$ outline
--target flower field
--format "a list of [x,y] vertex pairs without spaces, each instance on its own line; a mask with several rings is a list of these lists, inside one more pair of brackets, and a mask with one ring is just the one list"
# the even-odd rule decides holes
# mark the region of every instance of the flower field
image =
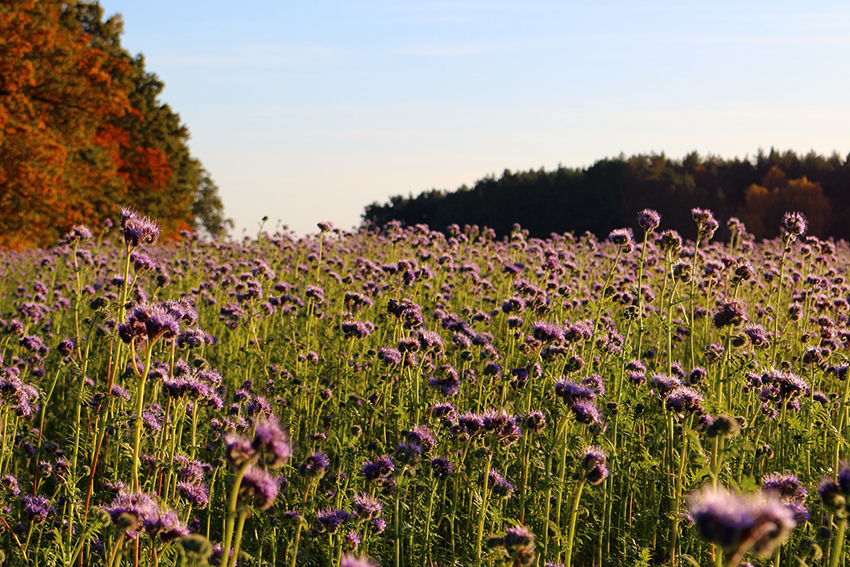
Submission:
[[87,227],[76,227],[53,249],[1,253],[0,264],[0,551],[6,565],[119,566],[237,565],[422,567],[484,565],[649,566],[723,565],[830,566],[845,565],[846,501],[850,496],[848,400],[848,244],[808,237],[802,214],[785,215],[781,239],[756,243],[734,218],[725,244],[714,238],[718,225],[710,211],[693,209],[698,241],[684,241],[649,209],[638,213],[638,231],[616,230],[605,240],[570,234],[534,239],[519,229],[501,241],[488,229],[456,227],[445,235],[421,226],[344,232],[322,222],[316,235],[299,238],[286,231],[241,241],[210,241],[188,233],[177,244],[157,244],[157,223],[125,209],[119,223],[94,237]]

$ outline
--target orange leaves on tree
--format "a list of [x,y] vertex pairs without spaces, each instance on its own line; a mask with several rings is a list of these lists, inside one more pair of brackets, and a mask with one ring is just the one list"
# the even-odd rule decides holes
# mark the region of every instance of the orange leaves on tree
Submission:
[[798,179],[788,180],[784,172],[776,167],[772,167],[763,179],[761,184],[753,184],[746,191],[744,204],[739,213],[741,219],[756,238],[772,237],[777,235],[779,224],[784,213],[790,211],[801,211],[808,219],[809,233],[823,237],[828,229],[832,211],[830,203],[824,193],[820,183],[809,181],[805,176]]

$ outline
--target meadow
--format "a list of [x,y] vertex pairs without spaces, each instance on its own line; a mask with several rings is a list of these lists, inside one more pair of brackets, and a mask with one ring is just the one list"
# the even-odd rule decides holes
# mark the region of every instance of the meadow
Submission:
[[638,232],[620,228],[603,241],[589,234],[530,238],[519,226],[504,240],[479,226],[453,227],[444,235],[421,225],[349,232],[321,223],[316,234],[298,238],[286,229],[239,240],[210,240],[187,232],[177,243],[161,244],[156,222],[124,209],[120,221],[95,232],[76,226],[55,248],[0,253],[0,554],[7,565],[107,566],[250,565],[385,567],[528,565],[546,566],[751,565],[838,567],[845,564],[846,499],[850,496],[848,457],[848,244],[806,236],[806,220],[796,212],[784,216],[782,238],[755,243],[739,220],[731,219],[726,243],[715,238],[718,225],[710,211],[693,209],[699,238],[685,242],[650,209],[638,213]]

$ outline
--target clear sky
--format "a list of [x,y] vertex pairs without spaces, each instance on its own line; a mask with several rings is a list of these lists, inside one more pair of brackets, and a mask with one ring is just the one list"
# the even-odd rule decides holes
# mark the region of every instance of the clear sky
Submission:
[[148,68],[167,84],[162,97],[192,130],[191,148],[219,184],[227,215],[236,221],[235,236],[254,231],[266,214],[273,229],[278,220],[300,233],[316,232],[316,222],[327,220],[344,229],[356,226],[366,204],[432,188],[453,189],[501,171],[586,166],[603,157],[655,152],[678,158],[693,150],[726,158],[752,156],[761,148],[846,155],[850,150],[850,4],[845,2],[753,1],[462,1],[426,2],[355,0],[100,0],[107,15],[123,14],[125,49],[145,55]]

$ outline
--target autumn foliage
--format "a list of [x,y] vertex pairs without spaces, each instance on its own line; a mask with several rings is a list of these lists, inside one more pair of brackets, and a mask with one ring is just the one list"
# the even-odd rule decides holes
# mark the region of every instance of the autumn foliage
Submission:
[[204,191],[206,218],[196,215],[202,179],[209,180],[200,163],[188,153],[188,132],[174,112],[156,99],[163,86],[156,76],[145,71],[142,56],[132,57],[120,46],[122,22],[118,15],[104,21],[101,7],[95,2],[65,2],[58,0],[4,0],[0,5],[0,246],[16,248],[50,244],[72,225],[82,223],[98,228],[106,217],[114,217],[120,206],[132,206],[161,220],[164,237],[174,237],[182,230],[202,225],[214,232],[218,227],[208,222],[221,222],[221,203],[215,191]]
[[829,225],[831,214],[831,205],[824,193],[820,183],[810,181],[804,176],[798,179],[788,180],[784,172],[773,166],[760,184],[753,184],[746,190],[745,203],[739,215],[751,233],[758,238],[771,236],[783,215],[787,211],[801,211],[808,221],[810,231],[815,234],[823,234]]

